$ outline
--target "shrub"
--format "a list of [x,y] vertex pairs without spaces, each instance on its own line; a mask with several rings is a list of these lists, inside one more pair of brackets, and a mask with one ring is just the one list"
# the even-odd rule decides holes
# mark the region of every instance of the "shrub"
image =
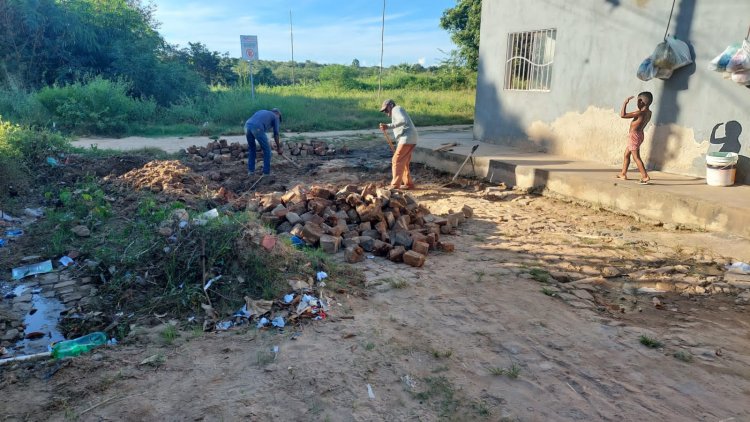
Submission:
[[4,121],[0,118],[0,193],[7,193],[12,185],[21,189],[27,186],[30,174],[29,170],[44,162],[47,156],[54,156],[71,148],[69,141],[61,135],[45,130],[37,130],[17,125]]
[[77,82],[63,86],[53,86],[44,88],[36,94],[37,98],[51,113],[61,129],[80,134],[120,135],[125,133],[129,124],[144,122],[156,112],[156,104],[152,100],[136,99],[132,98],[127,95],[129,84],[122,80],[112,81],[98,77],[84,82]]
[[323,68],[320,72],[319,79],[320,77],[321,82],[326,82],[340,88],[351,89],[356,89],[361,87],[361,83],[354,79],[358,76],[356,69],[349,66],[337,65],[330,65]]

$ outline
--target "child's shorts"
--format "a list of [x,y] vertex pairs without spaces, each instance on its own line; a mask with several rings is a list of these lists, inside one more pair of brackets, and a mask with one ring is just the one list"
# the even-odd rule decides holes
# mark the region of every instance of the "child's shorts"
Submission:
[[629,132],[628,137],[628,144],[627,149],[630,151],[635,151],[639,149],[644,140],[644,133],[641,131],[635,131],[633,132]]

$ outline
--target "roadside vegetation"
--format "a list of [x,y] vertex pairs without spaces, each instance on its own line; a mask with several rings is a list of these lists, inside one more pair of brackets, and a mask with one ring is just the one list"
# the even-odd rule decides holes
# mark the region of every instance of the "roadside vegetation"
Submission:
[[[46,0],[37,2],[8,2],[0,6],[0,116],[12,123],[74,135],[118,136],[209,135],[241,133],[244,121],[257,109],[275,107],[284,110],[284,130],[301,131],[372,128],[383,119],[378,110],[381,101],[389,96],[404,105],[418,125],[462,124],[472,122],[477,72],[457,53],[448,53],[440,65],[428,67],[417,64],[402,64],[383,69],[382,78],[378,67],[363,67],[355,57],[350,64],[320,64],[310,61],[301,62],[255,61],[251,69],[247,62],[209,49],[199,41],[183,47],[166,43],[157,30],[153,6],[136,1],[114,0],[99,1],[85,0],[57,1]],[[251,75],[256,89],[254,101],[251,94]]]

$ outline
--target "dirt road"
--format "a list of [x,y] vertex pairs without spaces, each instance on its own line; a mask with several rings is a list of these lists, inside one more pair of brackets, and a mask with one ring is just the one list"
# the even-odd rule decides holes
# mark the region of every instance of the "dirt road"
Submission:
[[[375,258],[358,265],[367,276],[367,296],[338,296],[329,319],[280,332],[249,329],[207,334],[183,324],[177,341],[167,345],[159,336],[160,326],[128,343],[71,360],[2,373],[2,416],[8,420],[98,420],[407,421],[466,420],[517,421],[735,421],[750,420],[747,398],[750,384],[750,327],[745,297],[722,293],[723,264],[730,260],[700,245],[703,234],[666,229],[625,217],[548,198],[512,192],[498,199],[469,190],[442,189],[434,182],[413,195],[436,215],[468,204],[476,213],[451,240],[456,243],[456,253],[431,253],[424,267],[417,269]],[[149,356],[160,356],[156,365],[140,364]],[[315,175],[317,184],[340,175]],[[664,284],[675,286],[675,291],[662,292]],[[420,169],[423,182],[432,173]],[[360,177],[381,178],[384,174],[365,174]],[[659,242],[669,235],[672,247]]]
[[[81,138],[73,142],[74,146],[85,148],[93,146],[102,149],[110,149],[123,151],[136,150],[146,148],[158,148],[170,153],[174,153],[193,145],[205,145],[208,141],[208,137],[204,136],[180,137],[162,137],[152,138],[131,136],[123,138]],[[380,131],[376,129],[370,130],[358,130],[323,132],[282,132],[282,140],[301,137],[306,138],[314,137],[319,138],[353,137],[370,135],[371,136],[382,136]],[[420,127],[420,134],[428,136],[432,133],[451,132],[466,132],[471,130],[471,125],[455,125],[451,126],[442,126]],[[229,142],[247,143],[244,135],[221,136]]]

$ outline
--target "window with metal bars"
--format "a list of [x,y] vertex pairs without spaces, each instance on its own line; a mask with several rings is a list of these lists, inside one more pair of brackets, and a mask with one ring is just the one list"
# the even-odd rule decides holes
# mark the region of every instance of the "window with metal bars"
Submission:
[[547,29],[543,30],[513,33],[508,34],[507,45],[507,55],[504,86],[505,90],[540,91],[551,91],[551,86],[556,34],[556,29]]

